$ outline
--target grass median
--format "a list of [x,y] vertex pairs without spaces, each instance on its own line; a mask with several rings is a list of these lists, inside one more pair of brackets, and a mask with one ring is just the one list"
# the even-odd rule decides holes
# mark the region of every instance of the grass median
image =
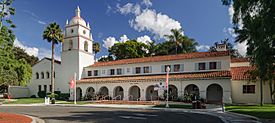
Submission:
[[31,104],[40,103],[44,103],[44,98],[21,98],[19,99],[14,99],[8,100],[7,98],[4,102],[3,100],[3,104]]
[[233,112],[237,113],[250,115],[253,116],[260,118],[267,119],[273,119],[274,121],[275,117],[275,105],[268,104],[268,105],[261,106],[257,105],[229,105],[225,107],[226,111]]

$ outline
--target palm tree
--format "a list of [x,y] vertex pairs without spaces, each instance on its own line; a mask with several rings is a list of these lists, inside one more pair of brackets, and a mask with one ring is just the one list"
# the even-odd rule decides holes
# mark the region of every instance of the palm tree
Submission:
[[51,93],[52,99],[51,101],[53,105],[55,103],[54,92],[54,63],[54,52],[55,44],[58,44],[62,42],[63,40],[63,36],[62,31],[60,27],[57,23],[53,22],[54,23],[49,24],[46,28],[43,33],[43,40],[47,40],[48,42],[52,44],[52,53],[51,70],[51,86],[52,84]]
[[94,42],[93,45],[93,51],[95,54],[94,59],[96,59],[96,55],[99,51],[100,53],[101,47],[100,49],[100,44],[98,42]]
[[169,41],[174,42],[175,42],[175,48],[176,46],[175,50],[176,48],[175,54],[179,53],[178,52],[178,48],[182,42],[183,40],[183,34],[181,29],[172,29],[171,32],[173,34],[169,35],[165,35],[166,39],[167,37]]

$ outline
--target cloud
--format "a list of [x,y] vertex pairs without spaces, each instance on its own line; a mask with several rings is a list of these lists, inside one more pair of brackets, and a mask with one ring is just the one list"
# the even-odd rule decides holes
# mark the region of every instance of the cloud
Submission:
[[199,51],[208,51],[210,48],[210,46],[206,45],[198,45],[200,46],[196,46],[196,49]]
[[131,3],[129,3],[125,4],[125,5],[121,7],[120,4],[117,4],[117,9],[120,13],[125,15],[128,14],[132,13],[133,14],[137,15],[141,13],[141,8],[139,4],[135,4],[135,5]]
[[152,4],[151,0],[143,0],[142,4],[146,5],[147,7],[151,7],[152,5]]
[[234,22],[231,20],[233,20],[234,10],[234,9],[232,4],[231,4],[228,9],[228,13],[230,18],[230,23]]
[[38,20],[38,23],[44,25],[46,25],[46,22],[45,22]]
[[149,36],[145,35],[144,36],[138,37],[137,40],[139,42],[143,42],[141,43],[148,44],[150,42],[152,42],[151,38]]
[[162,38],[165,36],[163,35],[167,35],[171,34],[171,29],[179,29],[181,28],[181,24],[177,21],[171,18],[167,15],[160,13],[156,13],[156,10],[146,9],[142,11],[142,13],[137,16],[136,17],[136,18],[129,21],[131,27],[140,32],[143,31],[148,31],[152,33],[158,38]]
[[129,40],[127,36],[125,34],[121,36],[119,42],[123,42],[123,43]]
[[233,28],[227,28],[227,32],[233,37],[236,38],[237,36],[237,35],[234,30]]
[[242,43],[238,43],[233,47],[238,50],[238,51],[242,56],[246,56],[247,48],[247,44],[246,46],[247,42],[246,41]]
[[35,47],[30,47],[25,45],[16,38],[14,42],[14,46],[19,47],[25,50],[25,52],[31,56],[32,56],[32,55],[37,57],[38,55],[39,49]]
[[33,20],[37,22],[37,23],[42,25],[46,25],[46,22],[43,21],[39,19],[39,18],[35,13],[28,10],[23,10],[23,12],[29,15],[31,15]]
[[117,42],[115,38],[113,37],[109,37],[104,40],[103,41],[103,47],[106,47],[104,48],[109,49],[111,47]]

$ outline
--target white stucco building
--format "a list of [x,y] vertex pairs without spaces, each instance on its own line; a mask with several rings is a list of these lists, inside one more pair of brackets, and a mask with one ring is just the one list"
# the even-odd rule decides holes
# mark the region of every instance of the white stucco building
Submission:
[[[69,88],[69,81],[73,79],[74,73],[77,73],[77,99],[93,97],[96,93],[104,96],[124,100],[155,100],[163,97],[163,90],[159,89],[165,86],[166,74],[165,69],[168,65],[171,68],[169,78],[169,92],[173,101],[180,97],[184,97],[184,95],[195,94],[209,102],[218,102],[222,101],[226,103],[258,103],[260,100],[259,83],[252,83],[247,81],[248,77],[245,72],[252,69],[247,59],[235,59],[231,58],[229,52],[224,50],[223,46],[216,52],[199,52],[184,54],[161,56],[157,56],[141,58],[119,60],[107,62],[95,62],[92,47],[93,41],[90,29],[90,25],[81,18],[79,8],[77,8],[75,17],[66,22],[64,41],[62,45],[62,54],[61,61],[55,61],[56,70],[55,73],[55,90],[64,93],[72,93]],[[50,58],[45,58],[32,67],[33,73],[33,77],[29,86],[31,95],[37,95],[38,91],[45,91],[50,92]],[[268,85],[264,85],[264,100],[267,104],[271,102],[269,92]],[[157,85],[160,88],[156,90]]]

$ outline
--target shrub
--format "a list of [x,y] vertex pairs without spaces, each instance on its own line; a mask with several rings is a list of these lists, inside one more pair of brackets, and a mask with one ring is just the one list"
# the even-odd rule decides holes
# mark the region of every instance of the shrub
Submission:
[[58,100],[69,100],[70,94],[68,93],[60,93],[58,97],[59,97]]
[[31,95],[30,98],[36,98],[36,95]]
[[45,91],[39,91],[37,95],[39,96],[37,97],[44,98],[45,98],[47,94],[46,93]]

